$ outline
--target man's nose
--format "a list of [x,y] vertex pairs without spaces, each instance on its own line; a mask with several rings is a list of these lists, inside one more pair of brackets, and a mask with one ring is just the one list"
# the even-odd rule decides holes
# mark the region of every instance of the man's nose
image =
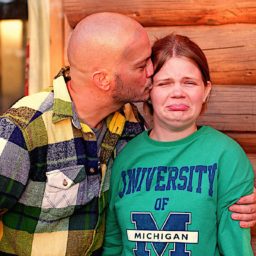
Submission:
[[148,78],[152,76],[153,74],[153,65],[151,60],[151,58],[148,62],[146,69],[146,77]]

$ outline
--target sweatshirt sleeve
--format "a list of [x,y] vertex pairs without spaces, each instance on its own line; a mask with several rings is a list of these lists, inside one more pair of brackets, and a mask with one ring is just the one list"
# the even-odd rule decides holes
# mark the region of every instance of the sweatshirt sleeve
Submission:
[[116,159],[112,169],[110,185],[109,196],[109,204],[107,212],[106,225],[106,231],[104,243],[103,256],[121,256],[123,247],[121,231],[118,222],[115,207],[115,200],[118,195],[119,177],[118,179],[116,173],[119,171],[117,167],[118,165],[118,159]]
[[217,210],[218,226],[218,244],[221,255],[230,256],[239,256],[244,255],[248,256],[253,255],[250,240],[251,240],[250,233],[250,229],[241,228],[238,221],[232,220],[231,213],[228,208],[230,206],[236,202],[239,198],[252,192],[253,190],[253,184],[254,176],[253,169],[249,160],[244,152],[239,146],[236,146],[228,149],[226,154],[221,161],[221,168],[219,177],[218,194],[218,206]]
[[26,185],[28,178],[30,166],[30,160],[29,155],[24,137],[20,128],[8,119],[2,116],[0,119],[0,199],[0,213],[3,213],[9,209],[14,206],[19,199]]

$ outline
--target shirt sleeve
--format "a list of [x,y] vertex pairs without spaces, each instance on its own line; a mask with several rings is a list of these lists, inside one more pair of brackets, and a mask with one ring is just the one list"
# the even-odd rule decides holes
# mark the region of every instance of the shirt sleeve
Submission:
[[30,166],[30,160],[29,155],[23,134],[20,128],[11,121],[5,117],[1,117],[0,120],[0,214],[4,213],[9,209],[14,206],[21,196],[23,192],[28,179],[29,172]]
[[120,256],[122,253],[123,247],[121,231],[118,222],[115,209],[115,199],[117,196],[118,190],[119,180],[115,174],[118,170],[116,167],[118,165],[117,163],[118,159],[116,159],[113,167],[112,170],[110,186],[109,195],[109,204],[107,212],[106,225],[106,232],[105,236],[103,252],[102,256]]
[[221,255],[230,256],[248,255],[247,256],[253,255],[251,244],[250,229],[241,228],[238,221],[232,220],[231,213],[228,208],[233,204],[241,197],[250,193],[253,191],[253,184],[254,176],[253,169],[249,160],[243,150],[237,147],[228,150],[225,157],[223,157],[221,167],[220,174],[218,178],[218,206],[217,210],[218,226],[218,244]]

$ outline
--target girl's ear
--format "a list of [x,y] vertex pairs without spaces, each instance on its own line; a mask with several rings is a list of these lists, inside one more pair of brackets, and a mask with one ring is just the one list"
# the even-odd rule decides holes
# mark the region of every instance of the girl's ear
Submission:
[[210,94],[212,87],[212,85],[210,81],[207,81],[207,85],[205,87],[205,93],[203,101],[205,103],[207,100]]

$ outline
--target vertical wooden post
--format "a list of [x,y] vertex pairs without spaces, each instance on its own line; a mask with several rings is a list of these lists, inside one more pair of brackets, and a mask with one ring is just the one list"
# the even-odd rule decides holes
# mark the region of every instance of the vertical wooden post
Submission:
[[50,3],[50,71],[51,79],[57,74],[59,70],[64,64],[64,47],[65,41],[64,43],[65,38],[64,33],[65,33],[64,24],[64,18],[63,5],[62,1],[58,0],[51,0]]

